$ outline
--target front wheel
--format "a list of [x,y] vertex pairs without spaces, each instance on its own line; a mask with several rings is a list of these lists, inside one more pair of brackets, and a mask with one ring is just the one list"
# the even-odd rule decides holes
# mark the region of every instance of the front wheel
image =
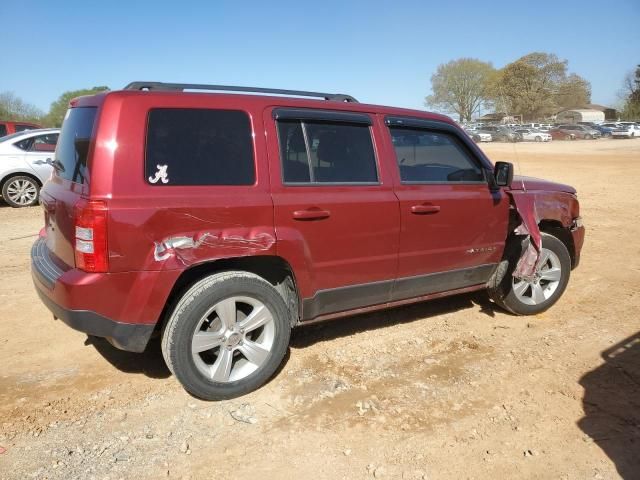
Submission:
[[584,137],[585,140],[591,140],[593,138],[592,135],[588,134],[587,133]]
[[536,142],[542,142],[542,137],[538,136],[536,136],[535,139]]
[[30,177],[21,175],[12,177],[5,182],[2,189],[2,195],[4,200],[12,207],[17,208],[31,206],[37,204],[39,196],[40,187],[36,180]]
[[513,272],[519,259],[519,255],[512,255],[506,259],[506,266],[501,273],[499,268],[498,275],[493,284],[489,286],[489,294],[496,303],[507,310],[517,315],[533,315],[544,311],[551,307],[562,295],[568,283],[571,269],[571,261],[569,253],[564,243],[557,238],[547,233],[542,233],[542,248],[535,272],[532,277],[527,279],[514,277]]
[[207,400],[229,399],[248,393],[260,387],[271,377],[281,364],[288,348],[291,328],[290,314],[282,297],[271,284],[259,276],[246,272],[231,271],[211,275],[196,283],[184,294],[171,315],[163,332],[162,343],[163,356],[169,368],[187,391],[197,397]]

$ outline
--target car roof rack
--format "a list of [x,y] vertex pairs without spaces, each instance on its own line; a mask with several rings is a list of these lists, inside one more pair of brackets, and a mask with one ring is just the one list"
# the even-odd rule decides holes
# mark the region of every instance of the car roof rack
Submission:
[[353,103],[359,103],[356,99],[350,95],[329,93],[303,91],[267,88],[239,86],[197,84],[175,83],[153,82],[136,81],[131,83],[124,87],[124,90],[145,90],[149,91],[160,90],[171,90],[175,91],[194,90],[228,91],[233,92],[259,93],[292,96],[309,97],[322,98],[329,101],[333,101]]

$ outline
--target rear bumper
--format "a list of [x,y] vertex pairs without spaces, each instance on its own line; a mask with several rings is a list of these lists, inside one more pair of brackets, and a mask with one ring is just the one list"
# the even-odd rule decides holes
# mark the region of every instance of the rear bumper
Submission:
[[105,338],[113,345],[119,349],[134,352],[143,352],[154,330],[154,324],[129,324],[117,322],[89,310],[74,310],[66,309],[57,304],[46,295],[35,281],[37,293],[44,304],[53,314],[55,318],[60,320],[72,328],[90,335]]
[[180,271],[152,271],[109,273],[87,273],[74,268],[63,267],[51,257],[44,238],[39,238],[32,247],[31,256],[31,266],[32,276],[36,290],[41,299],[54,316],[73,328],[91,335],[105,338],[118,348],[129,351],[140,352],[144,350],[160,316]]

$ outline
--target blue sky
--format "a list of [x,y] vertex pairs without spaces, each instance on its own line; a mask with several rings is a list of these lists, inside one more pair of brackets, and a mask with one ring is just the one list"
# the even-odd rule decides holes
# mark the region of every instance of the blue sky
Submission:
[[37,1],[0,1],[0,43],[3,47],[0,74],[0,92],[8,90],[44,110],[64,91],[101,85],[116,89],[134,80],[148,80],[245,85],[349,93],[364,102],[422,109],[425,96],[430,93],[430,78],[439,64],[461,57],[475,57],[500,67],[532,51],[552,52],[569,61],[569,70],[585,77],[592,85],[593,103],[615,104],[624,76],[640,62],[640,0],[582,1],[569,2],[512,0],[507,2],[351,1],[319,1],[313,2],[278,0],[269,2],[177,1]]

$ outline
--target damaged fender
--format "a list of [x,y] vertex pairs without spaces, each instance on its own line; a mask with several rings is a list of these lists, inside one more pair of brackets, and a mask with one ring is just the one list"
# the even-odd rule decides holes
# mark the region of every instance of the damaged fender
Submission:
[[527,247],[524,253],[520,258],[512,275],[519,278],[526,278],[534,275],[539,258],[542,246],[542,238],[539,226],[540,219],[537,212],[535,195],[529,194],[525,192],[516,192],[512,191],[508,192],[512,199],[517,212],[522,222],[513,232],[519,235],[528,235]]

